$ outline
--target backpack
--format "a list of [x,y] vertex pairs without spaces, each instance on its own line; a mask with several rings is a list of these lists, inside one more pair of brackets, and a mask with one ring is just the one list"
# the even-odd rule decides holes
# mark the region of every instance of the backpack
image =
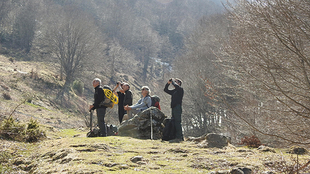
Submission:
[[116,136],[118,134],[118,130],[117,126],[111,124],[110,127],[108,124],[107,127],[107,135],[110,136]]
[[112,88],[106,85],[103,86],[104,95],[105,93],[104,99],[100,104],[100,106],[103,106],[113,108],[114,104],[118,104],[118,97],[112,92]]
[[172,119],[165,119],[164,123],[165,122],[164,126],[165,125],[163,132],[162,140],[167,141],[177,138],[176,137],[175,123],[174,118],[170,118]]
[[155,95],[154,95],[152,96],[151,97],[152,102],[151,106],[154,106],[158,108],[159,109],[160,109],[160,105],[159,104],[160,100],[159,96]]

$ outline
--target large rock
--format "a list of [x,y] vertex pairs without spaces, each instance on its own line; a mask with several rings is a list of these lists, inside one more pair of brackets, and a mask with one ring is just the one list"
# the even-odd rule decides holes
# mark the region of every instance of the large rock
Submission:
[[222,148],[228,145],[229,141],[229,138],[225,136],[213,133],[211,133],[207,135],[206,139],[208,144],[207,145],[208,148],[216,147],[218,148]]
[[153,135],[153,139],[161,139],[162,137],[163,126],[162,125],[163,122],[166,117],[158,108],[154,107],[151,107],[139,113],[132,118],[128,120],[121,124],[119,128],[119,135],[124,136],[130,136],[135,138],[144,139],[150,139],[151,137],[151,121],[150,117],[152,114]]

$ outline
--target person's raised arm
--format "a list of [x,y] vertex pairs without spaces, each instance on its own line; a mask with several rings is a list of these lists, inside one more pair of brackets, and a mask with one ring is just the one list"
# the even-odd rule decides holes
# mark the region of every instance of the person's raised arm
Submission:
[[116,90],[119,86],[120,84],[118,81],[117,84],[114,88],[113,91],[114,94],[118,95],[118,92],[117,94]]
[[171,95],[173,94],[173,91],[168,89],[169,85],[172,83],[172,79],[169,79],[169,80],[165,86],[164,91],[165,92]]

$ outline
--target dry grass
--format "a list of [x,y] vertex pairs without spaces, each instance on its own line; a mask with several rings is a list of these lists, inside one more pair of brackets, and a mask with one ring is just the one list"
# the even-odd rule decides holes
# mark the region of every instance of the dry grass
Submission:
[[[85,138],[86,132],[81,130],[69,129],[68,130],[50,131],[47,136],[51,139],[34,144],[23,144],[8,142],[10,145],[5,146],[2,141],[2,145],[8,150],[10,146],[13,148],[8,151],[15,152],[11,161],[16,161],[17,158],[24,161],[28,161],[30,165],[34,166],[30,170],[30,172],[39,173],[48,171],[58,173],[64,172],[73,173],[81,171],[87,172],[102,173],[106,172],[113,173],[134,173],[138,171],[142,173],[207,173],[211,171],[228,170],[237,167],[250,167],[255,173],[260,173],[264,171],[271,171],[272,167],[268,168],[265,164],[275,164],[282,161],[292,161],[292,157],[296,156],[283,153],[284,149],[276,149],[277,153],[266,152],[262,153],[255,149],[251,149],[244,147],[235,147],[231,145],[223,149],[213,148],[208,149],[204,148],[200,148],[194,143],[188,142],[176,143],[162,142],[158,140],[143,140],[126,137],[110,136],[112,137]],[[309,159],[309,155],[303,155],[299,157],[299,163],[304,163]],[[129,160],[135,156],[143,156],[142,160],[136,163]],[[22,164],[16,166],[16,171],[22,170]],[[24,156],[21,158],[16,156]]]
[[[18,61],[11,62],[7,57],[0,56],[0,94],[9,92],[12,100],[6,100],[0,96],[0,120],[11,114],[13,108],[26,99],[26,103],[17,108],[16,112],[13,113],[13,117],[21,122],[27,122],[32,118],[38,120],[46,130],[48,139],[35,144],[23,143],[1,140],[0,143],[0,173],[24,172],[43,173],[102,173],[106,172],[113,173],[162,173],[207,173],[211,171],[229,170],[235,167],[249,167],[257,173],[264,171],[272,171],[279,164],[284,161],[294,161],[291,159],[296,159],[296,155],[285,154],[285,150],[281,149],[276,150],[277,153],[268,152],[262,153],[255,149],[249,149],[245,147],[239,147],[229,146],[223,149],[211,148],[213,149],[199,148],[196,143],[186,142],[175,144],[166,142],[134,139],[129,137],[124,137],[86,138],[86,129],[82,128],[78,130],[69,128],[84,127],[84,121],[82,116],[77,116],[83,114],[83,106],[88,104],[81,98],[74,98],[75,102],[70,105],[76,105],[76,109],[67,110],[60,108],[50,99],[57,94],[57,88],[63,84],[56,75],[58,70],[53,66],[42,63],[38,63]],[[299,156],[299,163],[305,163],[309,158],[309,154]],[[142,161],[135,163],[130,160],[133,156],[143,156]],[[110,116],[106,120],[112,119],[112,113]]]

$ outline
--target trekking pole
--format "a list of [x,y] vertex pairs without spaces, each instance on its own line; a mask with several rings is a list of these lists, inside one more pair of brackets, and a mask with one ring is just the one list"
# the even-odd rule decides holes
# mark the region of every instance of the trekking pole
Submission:
[[151,109],[150,114],[151,130],[151,140],[153,140],[153,125],[152,121],[153,109]]
[[93,114],[93,110],[90,110],[90,130],[92,133],[92,120]]

